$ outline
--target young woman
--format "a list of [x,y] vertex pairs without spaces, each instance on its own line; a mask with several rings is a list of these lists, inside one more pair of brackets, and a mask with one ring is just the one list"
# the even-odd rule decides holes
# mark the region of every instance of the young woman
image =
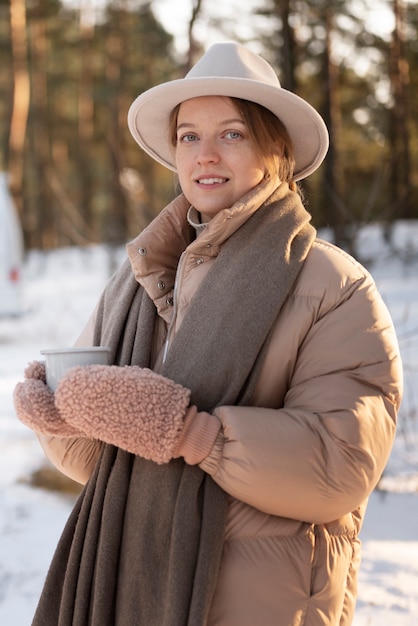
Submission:
[[321,117],[307,102],[281,88],[273,69],[252,51],[233,43],[213,45],[185,78],[157,86],[136,98],[129,112],[129,128],[140,146],[157,161],[177,172],[182,191],[127,248],[129,258],[108,285],[78,345],[110,345],[113,365],[72,368],[61,381],[55,395],[46,387],[44,364],[35,362],[27,368],[25,381],[16,387],[15,404],[18,417],[36,431],[47,455],[61,471],[86,485],[67,524],[52,563],[33,623],[37,626],[348,626],[353,618],[360,553],[359,535],[368,497],[378,481],[390,453],[401,394],[401,364],[392,322],[368,272],[342,250],[317,239],[295,184],[318,168],[328,148],[328,135]]

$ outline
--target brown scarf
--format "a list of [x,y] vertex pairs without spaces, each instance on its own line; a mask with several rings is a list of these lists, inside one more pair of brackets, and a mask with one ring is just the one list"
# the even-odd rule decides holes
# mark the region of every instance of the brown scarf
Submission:
[[[197,466],[188,466],[180,458],[162,466],[107,445],[93,475],[83,491],[67,523],[52,562],[32,626],[202,626],[206,625],[221,558],[228,495]],[[315,232],[298,196],[282,185],[264,205],[226,241],[197,294],[171,346],[162,373],[192,390],[192,401],[201,410],[211,410],[218,405],[233,404],[249,405],[273,324],[299,272],[313,242]],[[96,330],[95,343],[110,346],[115,364],[148,366],[156,311],[154,305],[133,277],[130,265],[126,263],[106,287],[101,303]]]

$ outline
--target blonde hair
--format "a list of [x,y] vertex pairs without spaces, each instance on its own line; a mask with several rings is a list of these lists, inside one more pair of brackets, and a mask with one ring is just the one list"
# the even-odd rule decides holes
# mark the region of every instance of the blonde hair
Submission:
[[[252,141],[259,156],[264,160],[267,172],[271,177],[278,176],[280,180],[288,182],[291,189],[296,190],[296,184],[293,180],[293,176],[295,163],[292,143],[286,128],[279,118],[263,106],[247,100],[230,97],[233,103],[242,116],[247,127]],[[169,127],[169,137],[174,148],[177,144],[177,121],[180,104],[175,107],[170,116]]]

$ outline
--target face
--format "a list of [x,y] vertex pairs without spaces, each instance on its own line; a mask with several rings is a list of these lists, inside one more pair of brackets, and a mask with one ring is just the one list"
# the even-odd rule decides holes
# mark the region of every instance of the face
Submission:
[[184,194],[188,200],[202,215],[204,221],[208,221],[223,209],[231,206],[242,196],[261,182],[265,174],[265,164],[257,152],[251,139],[245,122],[230,97],[206,96],[187,100],[180,105],[177,123],[177,144],[175,150],[175,160],[180,184]]

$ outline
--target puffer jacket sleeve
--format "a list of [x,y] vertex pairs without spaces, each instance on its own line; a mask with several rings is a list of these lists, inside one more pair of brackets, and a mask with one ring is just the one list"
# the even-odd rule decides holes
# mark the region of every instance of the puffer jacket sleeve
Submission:
[[265,374],[280,387],[286,378],[286,387],[281,405],[273,408],[251,407],[220,407],[214,412],[222,420],[223,430],[212,451],[201,465],[221,487],[234,497],[267,513],[313,523],[328,523],[352,511],[368,497],[380,478],[392,447],[402,386],[402,374],[397,342],[390,316],[369,274],[349,257],[342,254],[332,263],[320,254],[313,253],[295,291],[282,310],[272,339],[274,358]]
[[84,438],[66,438],[52,437],[38,434],[38,438],[42,448],[47,457],[56,468],[63,474],[75,481],[83,485],[88,481],[92,473],[97,462],[104,444],[96,440]]

